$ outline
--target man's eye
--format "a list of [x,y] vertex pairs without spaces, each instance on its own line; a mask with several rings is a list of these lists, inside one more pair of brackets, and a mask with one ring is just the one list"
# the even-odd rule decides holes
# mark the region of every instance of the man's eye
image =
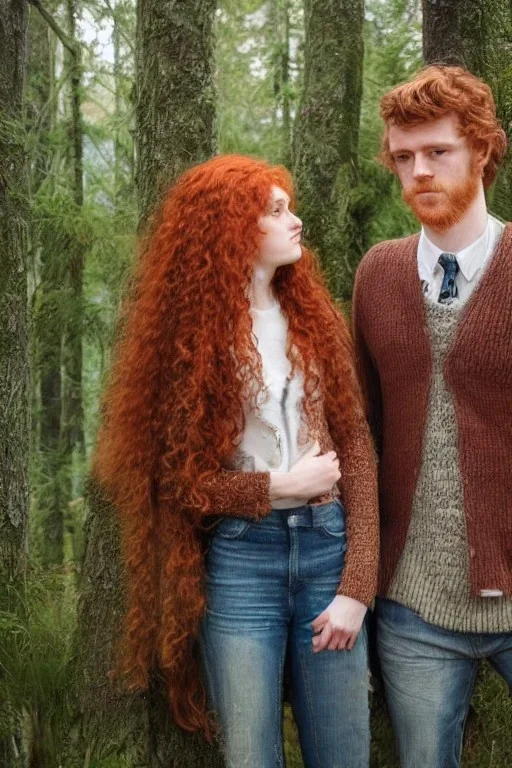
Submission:
[[409,158],[409,156],[404,154],[400,155],[396,155],[394,159],[395,159],[395,162],[397,162],[401,163],[406,162]]
[[447,150],[441,149],[435,149],[431,151],[434,156],[439,156],[443,155],[446,151]]

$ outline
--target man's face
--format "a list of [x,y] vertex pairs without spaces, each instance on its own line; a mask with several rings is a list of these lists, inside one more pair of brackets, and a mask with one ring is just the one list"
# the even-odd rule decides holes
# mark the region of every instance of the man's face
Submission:
[[277,186],[273,186],[267,212],[258,221],[261,232],[260,248],[257,260],[257,265],[276,268],[283,265],[296,262],[302,256],[301,241],[302,222],[289,208],[290,200],[286,192]]
[[453,114],[448,114],[440,119],[404,128],[392,124],[389,129],[389,147],[402,188],[402,196],[422,224],[440,232],[446,231],[461,219],[475,198],[482,184],[482,170],[485,160],[482,154],[477,154],[469,145],[466,138],[460,135],[457,117]]

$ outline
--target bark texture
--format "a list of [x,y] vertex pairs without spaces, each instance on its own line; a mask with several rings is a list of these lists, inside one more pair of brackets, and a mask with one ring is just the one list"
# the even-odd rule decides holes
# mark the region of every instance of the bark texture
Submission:
[[215,101],[214,94],[213,27],[215,0],[139,0],[137,12],[137,48],[136,63],[137,85],[137,150],[138,156],[137,183],[141,221],[145,220],[164,190],[186,168],[211,156],[215,148]]
[[[423,51],[425,63],[441,63],[461,65],[481,78],[491,86],[496,102],[498,115],[510,141],[512,137],[512,3],[508,0],[473,0],[469,3],[462,0],[423,0]],[[512,161],[510,155],[503,164],[495,184],[489,195],[490,209],[506,220],[510,220],[512,207]]]
[[22,125],[22,99],[26,50],[26,4],[1,0],[0,5],[0,298],[0,441],[2,447],[0,463],[0,581],[16,579],[24,567],[28,502],[28,450],[29,446],[28,347],[26,242],[27,220],[25,179],[24,136]]
[[[26,538],[28,513],[29,403],[28,323],[26,237],[27,224],[26,183],[22,102],[26,56],[27,9],[25,3],[0,0],[0,449],[0,610],[13,610],[8,601],[18,593],[8,587],[21,581],[26,559]],[[0,764],[4,768],[14,768],[23,764],[20,716],[3,697],[0,701]]]
[[[126,754],[131,765],[153,768],[220,768],[224,765],[218,749],[206,743],[202,736],[185,734],[173,724],[168,705],[156,670],[148,691],[142,694],[128,694],[108,679],[108,671],[114,666],[115,643],[122,625],[124,610],[123,568],[115,510],[104,500],[100,491],[92,482],[90,487],[86,530],[85,559],[83,563],[78,633],[76,638],[77,668],[77,688],[80,693],[80,706],[83,716],[82,755],[99,756],[114,752]],[[215,8],[213,0],[139,0],[138,10],[137,93],[138,183],[142,226],[163,189],[185,168],[210,156],[214,147],[214,116],[212,23]]]
[[294,141],[294,165],[299,197],[299,213],[304,220],[306,239],[319,254],[331,289],[335,296],[348,298],[351,293],[353,272],[366,247],[363,222],[358,211],[359,201],[357,155],[362,84],[363,42],[363,0],[305,0],[304,90],[297,118]]

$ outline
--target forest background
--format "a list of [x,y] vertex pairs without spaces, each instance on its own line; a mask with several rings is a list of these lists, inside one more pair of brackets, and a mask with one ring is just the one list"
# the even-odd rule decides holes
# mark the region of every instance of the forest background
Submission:
[[[136,252],[136,238],[160,194],[184,168],[217,152],[247,153],[286,164],[295,174],[306,239],[317,251],[333,294],[348,311],[354,271],[363,253],[373,242],[414,232],[419,226],[403,206],[396,180],[376,162],[380,138],[379,95],[416,72],[424,62],[462,63],[492,86],[504,128],[512,139],[512,3],[507,0],[264,0],[0,0],[0,768],[82,768],[223,766],[217,749],[173,727],[157,675],[144,696],[127,696],[106,678],[112,663],[112,637],[122,615],[123,593],[115,515],[86,477],[98,421],[99,400],[114,332],[114,321]],[[503,682],[483,666],[465,734],[464,768],[509,768],[512,763],[512,706]],[[372,767],[396,767],[391,734],[377,679],[372,700]],[[511,218],[512,172],[509,158],[488,195],[489,208],[503,219]],[[302,766],[289,708],[284,711],[288,768]]]

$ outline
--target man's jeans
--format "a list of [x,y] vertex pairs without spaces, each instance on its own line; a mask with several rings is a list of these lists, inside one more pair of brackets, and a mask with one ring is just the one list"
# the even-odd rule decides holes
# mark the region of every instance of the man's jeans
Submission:
[[445,630],[423,621],[416,613],[395,602],[380,598],[377,607],[377,642],[386,696],[397,741],[401,768],[457,768],[460,763],[463,730],[480,661],[486,657],[512,690],[512,633],[468,633]]
[[227,768],[279,768],[283,767],[282,722],[283,669],[286,653],[291,665],[292,702],[306,768],[367,768],[369,760],[369,731],[366,633],[363,629],[352,651],[332,651],[312,652],[312,622],[331,602],[339,585],[345,553],[345,525],[343,508],[338,502],[276,511],[257,523],[237,518],[224,518],[216,529],[207,558],[207,609],[201,632],[202,654],[210,700],[220,725]]

